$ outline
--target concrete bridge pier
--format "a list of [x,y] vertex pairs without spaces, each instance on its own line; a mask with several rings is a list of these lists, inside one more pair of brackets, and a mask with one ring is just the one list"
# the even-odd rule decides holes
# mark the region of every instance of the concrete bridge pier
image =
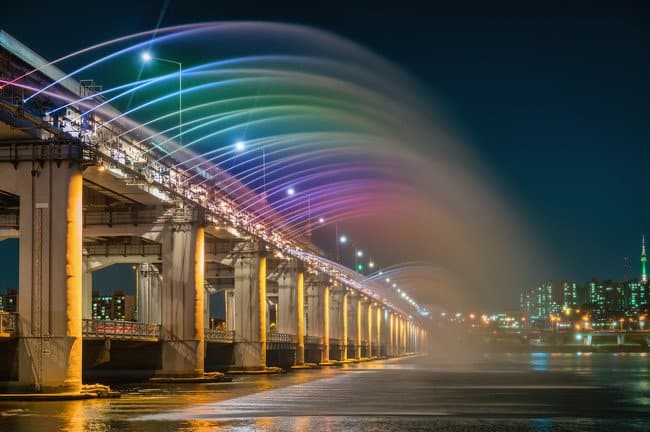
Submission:
[[163,268],[161,337],[162,349],[162,367],[158,375],[170,377],[199,377],[204,375],[204,353],[205,349],[203,313],[204,291],[204,228],[197,222],[189,223],[167,223],[163,231],[162,236]]
[[251,242],[241,251],[237,252],[232,263],[234,271],[234,309],[235,331],[234,364],[231,369],[239,371],[255,371],[266,370],[266,351],[267,345],[266,330],[266,254],[262,245],[258,242]]
[[300,366],[304,365],[304,273],[298,262],[294,260],[289,260],[285,270],[278,280],[278,332],[295,335],[296,339],[295,366]]
[[363,311],[364,307],[362,298],[358,295],[356,303],[355,315],[356,325],[356,333],[355,354],[354,358],[359,361],[363,356]]
[[93,281],[93,273],[87,256],[84,256],[82,262],[82,319],[92,319],[92,303]]
[[340,349],[337,353],[337,358],[334,360],[343,361],[347,361],[348,357],[347,347],[348,333],[348,292],[344,289],[338,288],[333,291],[331,298],[331,329],[332,337],[340,341]]
[[401,347],[401,319],[400,315],[395,315],[395,323],[394,327],[395,335],[395,355],[399,355],[402,354]]
[[330,293],[330,289],[329,285],[323,285],[321,295],[322,302],[321,302],[323,322],[322,320],[322,331],[321,335],[323,338],[323,352],[321,362],[324,363],[330,363]]
[[371,301],[369,301],[368,304],[366,316],[367,328],[367,357],[370,358],[375,356],[374,347],[373,342],[375,341],[374,332],[374,326],[373,321],[375,321],[375,310]]
[[380,306],[375,307],[375,314],[376,318],[375,325],[375,357],[382,357],[382,351],[381,347],[382,341],[382,310]]
[[328,287],[317,277],[311,277],[305,286],[306,296],[306,313],[305,318],[306,328],[306,335],[314,337],[319,337],[323,342],[320,347],[321,351],[320,358],[308,360],[313,361],[317,360],[317,363],[325,362],[326,364],[329,360],[329,352],[326,357],[324,352],[329,350],[329,341],[325,336],[325,308],[324,303],[330,299],[325,300],[325,291],[329,292]]
[[395,356],[395,349],[394,344],[395,346],[394,329],[394,317],[395,319],[394,312],[388,311],[388,327],[387,331],[388,333],[387,356]]
[[162,318],[162,300],[161,298],[163,281],[159,269],[155,264],[147,263],[142,263],[137,265],[138,279],[137,312],[137,321],[142,323],[161,324]]
[[19,163],[16,169],[7,163],[0,166],[4,179],[14,182],[13,192],[20,196],[20,270],[18,310],[19,316],[18,363],[18,386],[20,390],[49,393],[80,392],[82,381],[82,177],[78,164],[73,161],[44,161],[41,165],[30,162]]
[[225,289],[224,300],[225,298],[225,308],[226,328],[231,332],[235,327],[235,316],[236,312],[235,301],[235,292],[234,287]]

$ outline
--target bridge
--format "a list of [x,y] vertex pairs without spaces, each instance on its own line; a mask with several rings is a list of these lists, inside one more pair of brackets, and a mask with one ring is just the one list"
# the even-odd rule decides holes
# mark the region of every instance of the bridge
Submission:
[[[256,206],[243,206],[252,192],[223,171],[214,175],[229,187],[221,188],[198,182],[190,167],[166,163],[165,155],[145,139],[158,133],[123,116],[108,105],[82,118],[83,104],[68,106],[59,116],[47,115],[47,108],[56,105],[58,96],[74,101],[89,94],[88,86],[67,77],[25,104],[26,97],[66,76],[63,72],[6,33],[0,32],[0,95],[0,239],[19,238],[19,282],[17,314],[1,314],[0,343],[15,346],[15,357],[7,374],[12,390],[43,392],[79,392],[85,365],[109,362],[118,346],[128,347],[125,364],[132,360],[137,347],[159,347],[142,351],[157,356],[156,375],[171,377],[202,377],[212,351],[231,350],[227,367],[237,371],[263,371],[278,352],[290,352],[293,366],[418,353],[426,349],[427,332],[412,314],[381,296],[360,277],[328,263],[307,239],[290,235],[291,228],[280,229],[272,220],[255,217]],[[139,277],[136,322],[92,321],[92,272],[117,263],[135,263]],[[220,291],[226,294],[226,330],[206,329],[210,296]],[[277,307],[277,331],[269,331],[269,303]],[[20,76],[20,85],[5,85]]]

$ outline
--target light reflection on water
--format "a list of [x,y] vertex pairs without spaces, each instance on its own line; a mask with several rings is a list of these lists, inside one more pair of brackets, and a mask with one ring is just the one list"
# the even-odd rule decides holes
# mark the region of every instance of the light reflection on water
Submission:
[[103,432],[126,431],[287,431],[366,431],[418,430],[461,431],[467,430],[516,431],[650,430],[643,416],[650,415],[648,356],[637,354],[585,354],[490,354],[459,363],[437,359],[399,359],[311,371],[303,371],[282,375],[236,377],[232,383],[163,386],[146,383],[121,386],[122,399],[31,403],[21,402],[0,402],[0,431],[92,431]]

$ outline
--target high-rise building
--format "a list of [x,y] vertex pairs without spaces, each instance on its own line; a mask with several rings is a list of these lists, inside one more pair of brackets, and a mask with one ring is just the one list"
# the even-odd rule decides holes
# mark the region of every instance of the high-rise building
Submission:
[[98,292],[93,293],[92,310],[92,318],[98,320],[134,320],[135,304],[134,296],[128,295],[124,295],[123,291],[117,290],[113,296],[100,296]]
[[643,305],[647,304],[648,299],[647,294],[648,296],[647,284],[643,284],[636,279],[626,283],[626,308],[634,311],[639,309]]
[[550,281],[538,285],[526,291],[521,294],[521,309],[523,314],[529,318],[531,322],[547,320],[550,314],[559,312],[561,308],[557,300],[558,295],[554,295],[558,290],[557,288],[558,284],[552,281]]
[[578,292],[576,283],[568,281],[562,281],[560,285],[561,291],[561,296],[560,303],[562,310],[574,309],[579,306]]

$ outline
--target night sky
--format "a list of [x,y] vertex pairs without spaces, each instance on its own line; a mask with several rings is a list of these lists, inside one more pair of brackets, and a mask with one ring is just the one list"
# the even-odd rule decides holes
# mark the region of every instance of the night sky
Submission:
[[[546,257],[552,268],[550,275],[531,275],[530,285],[540,282],[539,278],[569,278],[581,283],[590,277],[623,279],[623,257],[631,256],[633,276],[639,271],[638,257],[641,232],[649,232],[648,166],[650,131],[650,3],[641,1],[609,2],[488,2],[454,2],[454,6],[424,7],[351,6],[330,2],[317,6],[279,2],[214,2],[208,7],[201,1],[170,1],[161,25],[213,20],[263,20],[293,22],[322,28],[353,40],[390,59],[417,77],[430,89],[432,103],[450,120],[459,135],[474,148],[496,177],[499,189],[538,240],[530,246]],[[3,5],[0,26],[45,57],[50,59],[109,38],[156,27],[163,1],[115,1],[93,4],[87,1],[44,2],[10,0]],[[15,241],[0,243],[1,270],[0,291],[16,285]]]

